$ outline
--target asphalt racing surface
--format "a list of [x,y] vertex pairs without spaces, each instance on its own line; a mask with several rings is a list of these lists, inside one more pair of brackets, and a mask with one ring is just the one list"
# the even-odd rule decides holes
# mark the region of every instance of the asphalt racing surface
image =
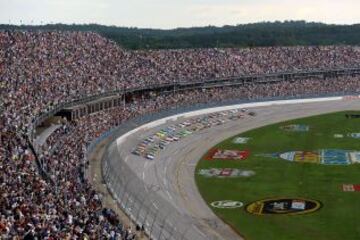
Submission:
[[[194,177],[196,164],[205,153],[212,147],[218,143],[230,137],[245,131],[278,122],[303,117],[332,112],[347,110],[360,110],[360,100],[344,100],[342,101],[334,101],[310,103],[282,105],[276,105],[265,107],[252,108],[248,110],[256,112],[256,116],[246,116],[245,118],[234,121],[229,121],[222,125],[202,130],[167,146],[164,150],[161,150],[154,160],[149,160],[132,154],[131,152],[138,143],[143,139],[155,133],[166,126],[179,122],[171,122],[155,128],[137,132],[127,138],[118,148],[119,154],[126,156],[124,160],[143,182],[147,186],[157,186],[157,190],[156,194],[159,194],[177,209],[183,216],[187,216],[192,226],[187,233],[188,239],[196,240],[199,239],[230,239],[228,240],[242,239],[241,235],[232,229],[215,215],[202,198],[198,191]],[[161,208],[161,207],[154,204],[154,208]],[[181,224],[180,220],[177,224]]]

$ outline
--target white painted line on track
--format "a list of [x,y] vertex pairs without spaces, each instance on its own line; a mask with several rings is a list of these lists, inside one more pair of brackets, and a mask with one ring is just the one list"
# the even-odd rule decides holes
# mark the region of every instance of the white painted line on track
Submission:
[[198,231],[203,237],[207,237],[206,236],[197,226],[194,226],[194,229]]
[[184,165],[188,166],[196,166],[198,164],[194,163],[189,163]]
[[167,187],[167,182],[166,178],[163,178],[163,182],[165,186],[166,189]]
[[144,168],[146,169],[148,167],[149,161],[145,161]]
[[170,200],[174,200],[173,199],[170,193],[168,192],[170,191],[166,191],[167,195],[168,195]]

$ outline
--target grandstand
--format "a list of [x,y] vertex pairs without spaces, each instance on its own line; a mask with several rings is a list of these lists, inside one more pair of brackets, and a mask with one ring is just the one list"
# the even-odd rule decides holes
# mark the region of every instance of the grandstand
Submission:
[[[0,183],[0,238],[11,239],[15,237],[31,239],[135,239],[137,233],[123,225],[113,210],[104,207],[101,193],[97,192],[91,184],[86,173],[89,164],[87,151],[98,138],[111,130],[136,118],[144,117],[166,110],[195,106],[208,106],[213,103],[226,104],[232,101],[252,101],[266,99],[285,99],[312,96],[357,95],[360,91],[360,48],[352,46],[296,47],[278,47],[243,49],[219,49],[132,51],[126,50],[95,33],[85,32],[46,32],[2,31],[0,35],[0,100]],[[44,139],[39,145],[39,136]]]

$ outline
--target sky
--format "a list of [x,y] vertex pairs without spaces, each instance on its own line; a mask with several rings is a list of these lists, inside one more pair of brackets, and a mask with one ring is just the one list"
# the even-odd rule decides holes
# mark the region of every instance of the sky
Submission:
[[11,0],[0,0],[0,23],[7,24],[32,24],[37,25],[49,23],[63,23],[67,24],[78,23],[95,23],[99,24],[132,27],[169,29],[180,27],[207,26],[211,25],[215,26],[232,25],[268,21],[301,20],[340,24],[349,24],[360,23],[360,0],[243,0],[126,0]]

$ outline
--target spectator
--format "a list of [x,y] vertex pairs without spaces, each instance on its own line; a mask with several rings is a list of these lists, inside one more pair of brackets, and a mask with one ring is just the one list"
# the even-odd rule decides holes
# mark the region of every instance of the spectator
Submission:
[[102,195],[96,192],[84,176],[85,152],[88,145],[103,133],[129,119],[142,115],[181,105],[182,106],[235,99],[258,99],[268,97],[282,97],[355,91],[360,91],[360,77],[348,76],[323,80],[309,79],[271,83],[257,83],[234,87],[213,88],[205,90],[189,90],[172,93],[154,93],[149,96],[134,99],[126,105],[94,113],[71,122],[66,122],[47,139],[45,145],[38,149],[38,156],[51,181],[47,181],[40,175],[35,162],[35,156],[27,141],[27,135],[33,128],[36,117],[62,103],[116,89],[147,86],[152,84],[199,80],[236,76],[244,74],[253,74],[351,67],[360,65],[360,48],[347,46],[299,47],[241,49],[209,49],[142,51],[127,51],[94,33],[64,32],[0,32],[0,97],[2,104],[0,116],[0,238],[6,239],[16,237],[46,239],[133,239],[135,235],[130,228],[125,228],[111,210],[102,208]]

